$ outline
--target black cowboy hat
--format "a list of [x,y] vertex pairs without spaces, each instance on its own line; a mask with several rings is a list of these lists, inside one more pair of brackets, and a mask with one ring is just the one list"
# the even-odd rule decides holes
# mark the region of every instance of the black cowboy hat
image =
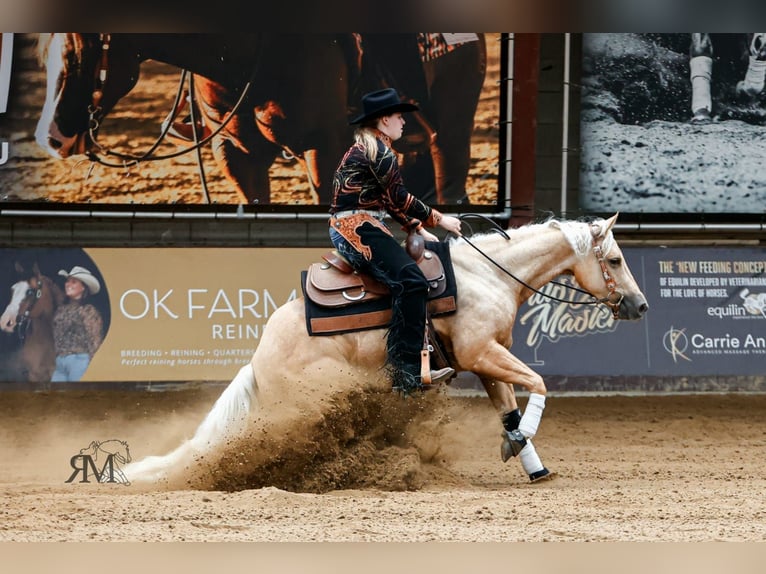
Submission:
[[399,112],[406,112],[418,110],[418,106],[412,103],[402,101],[399,96],[396,90],[392,88],[388,88],[368,93],[362,96],[362,103],[363,113],[350,121],[350,125],[358,124],[369,120]]

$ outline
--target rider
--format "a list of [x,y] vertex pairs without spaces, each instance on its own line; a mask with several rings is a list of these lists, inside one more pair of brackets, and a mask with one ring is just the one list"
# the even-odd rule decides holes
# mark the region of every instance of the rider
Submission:
[[[458,218],[443,214],[425,204],[408,192],[402,180],[396,154],[391,144],[402,136],[405,121],[401,113],[418,110],[415,104],[402,101],[395,89],[389,88],[367,93],[362,98],[362,113],[349,123],[356,126],[354,143],[344,155],[334,175],[334,196],[330,211],[330,238],[337,251],[347,259],[354,268],[368,273],[389,287],[392,295],[392,317],[387,336],[387,361],[394,389],[406,394],[412,391],[425,388],[421,379],[421,351],[424,345],[428,284],[418,265],[395,238],[383,219],[387,214],[409,231],[412,226],[425,241],[439,241],[426,227],[440,227],[453,234],[460,235],[461,223]],[[436,385],[454,376],[454,370],[448,367],[430,373],[431,384]]]

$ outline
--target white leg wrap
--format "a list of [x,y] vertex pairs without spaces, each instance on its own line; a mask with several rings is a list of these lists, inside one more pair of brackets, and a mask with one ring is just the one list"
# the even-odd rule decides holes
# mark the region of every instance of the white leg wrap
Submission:
[[749,56],[749,65],[744,80],[737,85],[737,90],[741,92],[745,92],[750,94],[757,95],[763,90],[766,76],[766,60],[759,60],[754,56]]
[[704,108],[711,112],[712,108],[711,89],[712,65],[712,58],[705,56],[697,56],[690,59],[690,75],[692,86],[692,103],[691,110],[693,113],[700,109]]
[[525,472],[529,475],[541,471],[544,467],[530,439],[528,439],[526,444],[519,454],[521,464]]
[[535,436],[540,422],[545,405],[545,395],[534,393],[530,393],[529,398],[518,428],[526,438],[531,438]]

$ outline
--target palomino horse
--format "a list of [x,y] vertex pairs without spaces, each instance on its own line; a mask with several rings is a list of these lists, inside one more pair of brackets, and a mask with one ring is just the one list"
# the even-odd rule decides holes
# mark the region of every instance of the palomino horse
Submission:
[[121,98],[136,86],[142,63],[149,59],[172,65],[199,75],[197,86],[202,92],[206,119],[213,129],[212,146],[218,165],[233,184],[243,203],[270,203],[269,168],[280,153],[288,153],[302,162],[317,201],[329,204],[332,174],[351,137],[347,119],[347,58],[342,42],[333,34],[288,35],[282,34],[89,34],[62,33],[40,39],[47,72],[47,93],[43,111],[36,130],[36,142],[55,157],[64,158],[89,152],[121,157],[118,153],[100,147],[97,139],[100,124]]
[[[714,49],[713,36],[709,33],[692,33],[690,44],[690,75],[692,90],[691,110],[693,123],[710,123],[713,110],[713,101],[711,88],[714,64]],[[737,59],[747,58],[747,72],[737,83],[734,91],[739,98],[754,100],[763,92],[766,78],[766,33],[734,34],[733,48],[736,52],[727,64],[736,63]],[[717,75],[721,76],[723,71],[719,68]],[[740,49],[740,44],[744,44],[744,49]]]
[[[519,458],[530,479],[544,468],[532,445],[545,406],[546,386],[542,377],[508,351],[513,343],[512,330],[520,305],[547,283],[565,273],[573,276],[579,286],[593,297],[588,303],[606,305],[598,309],[615,319],[639,320],[648,309],[646,298],[637,285],[611,230],[618,216],[598,220],[592,222],[552,220],[508,230],[507,234],[489,233],[449,240],[459,303],[456,313],[432,319],[455,370],[478,374],[491,401],[503,421],[504,460],[517,453],[515,447],[508,457],[504,447],[514,440],[521,450]],[[303,299],[296,299],[280,307],[270,318],[250,364],[243,367],[215,403],[193,437],[165,456],[151,456],[129,465],[123,470],[132,482],[176,481],[176,472],[188,472],[192,462],[203,460],[210,464],[222,448],[246,435],[248,425],[257,420],[271,438],[280,433],[292,447],[301,440],[312,441],[311,429],[328,428],[328,412],[348,394],[358,390],[391,394],[389,381],[382,375],[386,357],[384,333],[380,329],[332,336],[308,336]],[[511,430],[506,424],[507,416],[517,409],[514,384],[530,392],[524,413]],[[261,438],[251,433],[256,443],[244,443],[242,457],[253,459]],[[415,400],[434,396],[434,392],[415,396]],[[512,430],[523,435],[508,440]]]
[[49,382],[55,366],[55,354],[52,323],[55,310],[63,302],[64,294],[55,282],[41,273],[37,264],[33,264],[33,269],[28,273],[17,263],[16,268],[22,279],[12,285],[10,301],[0,318],[0,328],[7,333],[16,333],[22,346],[18,355],[19,375],[24,381],[35,382]]

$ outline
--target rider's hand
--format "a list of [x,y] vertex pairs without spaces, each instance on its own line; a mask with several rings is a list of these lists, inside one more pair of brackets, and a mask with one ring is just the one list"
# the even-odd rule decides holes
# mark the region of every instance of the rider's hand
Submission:
[[435,235],[426,229],[422,227],[421,227],[418,232],[420,236],[422,236],[425,241],[439,241],[439,238]]
[[453,234],[456,236],[461,236],[461,220],[454,216],[444,215],[439,223],[439,227],[440,227]]

